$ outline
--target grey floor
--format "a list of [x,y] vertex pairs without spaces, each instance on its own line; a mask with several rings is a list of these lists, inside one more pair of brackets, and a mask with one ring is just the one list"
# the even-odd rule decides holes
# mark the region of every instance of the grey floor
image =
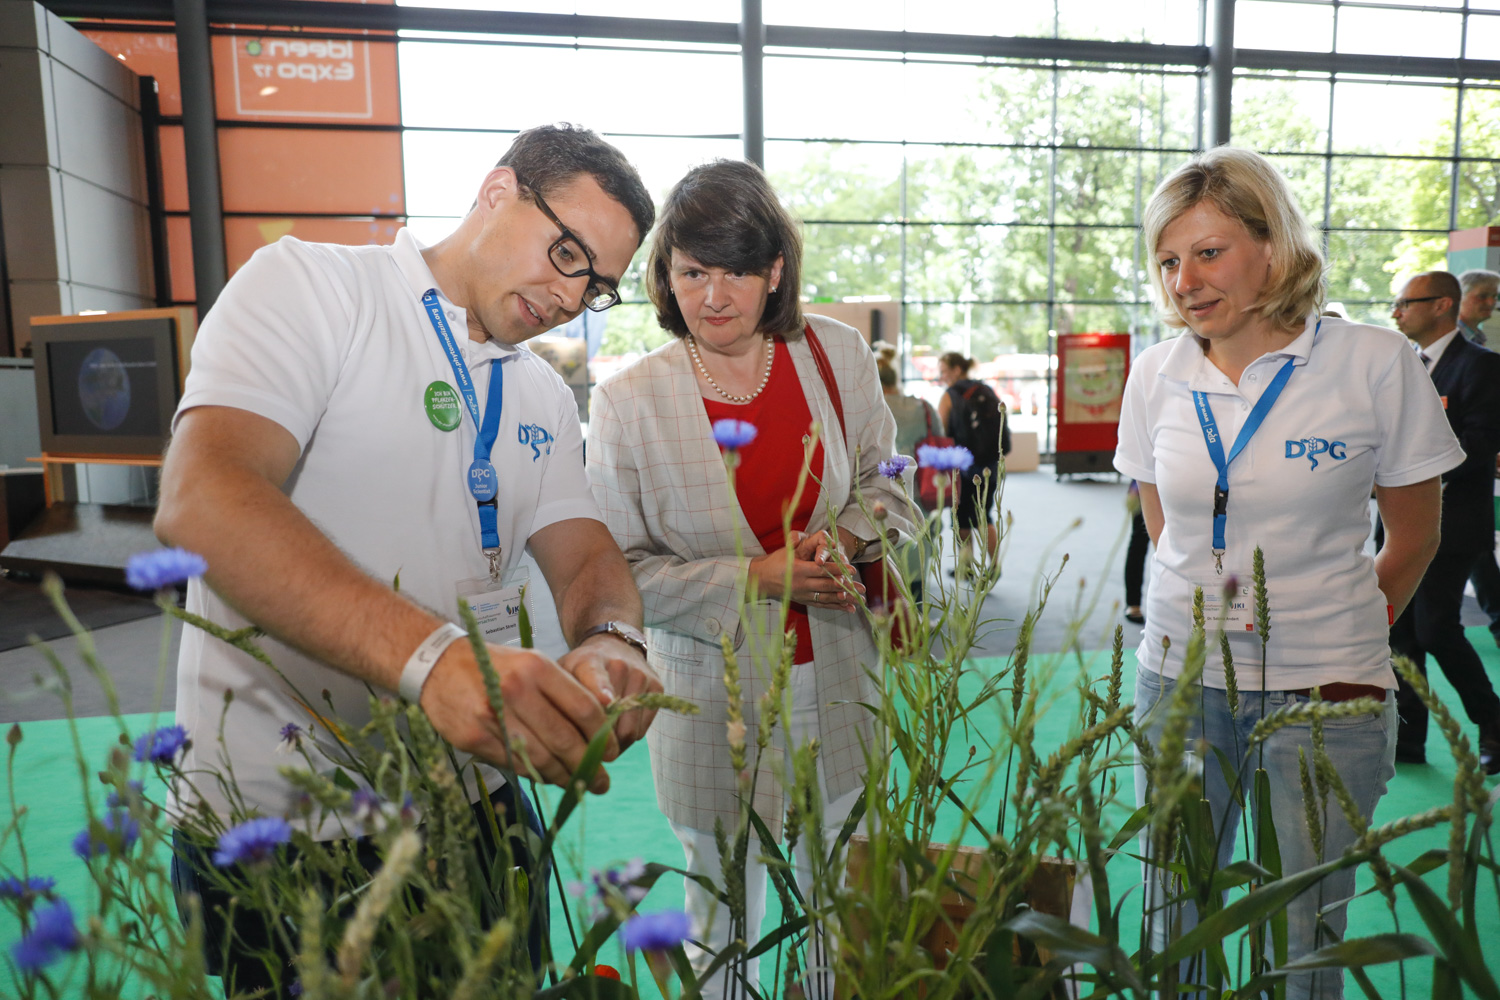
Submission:
[[[1015,516],[1005,547],[1002,578],[984,600],[984,613],[992,623],[974,655],[1006,655],[1014,645],[1017,625],[1039,590],[1042,574],[1059,574],[1046,612],[1034,632],[1033,650],[1054,653],[1075,640],[1083,650],[1106,649],[1117,621],[1124,624],[1127,651],[1135,646],[1140,630],[1121,619],[1123,596],[1122,562],[1129,527],[1124,502],[1126,484],[1109,478],[1057,480],[1048,465],[1037,472],[1010,475],[1000,506]],[[171,708],[178,628],[173,627],[168,643],[164,690],[158,697],[164,623],[158,618],[149,618],[96,630],[92,635],[100,659],[118,692],[121,710],[129,713]],[[0,723],[59,718],[66,714],[54,680],[37,685],[35,678],[49,679],[53,672],[42,654],[33,648],[0,651]],[[50,648],[71,669],[74,711],[80,717],[107,714],[108,706],[99,684],[82,669],[77,640],[70,638],[50,642]],[[537,595],[537,647],[556,655],[561,644],[555,617],[544,614],[551,598]],[[1465,625],[1486,624],[1471,596],[1465,600]],[[944,586],[954,586],[946,572],[952,557],[944,555]]]

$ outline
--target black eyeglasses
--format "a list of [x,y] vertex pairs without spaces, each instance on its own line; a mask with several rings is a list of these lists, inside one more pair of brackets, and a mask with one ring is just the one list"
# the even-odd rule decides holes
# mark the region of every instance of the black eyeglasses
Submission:
[[1428,296],[1424,297],[1398,298],[1393,302],[1393,309],[1397,311],[1403,311],[1408,308],[1411,304],[1436,300],[1447,296]]
[[593,312],[602,312],[619,303],[621,299],[616,283],[596,273],[590,264],[589,257],[581,242],[559,219],[545,202],[538,191],[521,181],[521,185],[529,190],[535,204],[561,232],[561,236],[549,246],[548,256],[555,269],[565,277],[589,276],[590,280],[584,291],[582,305]]

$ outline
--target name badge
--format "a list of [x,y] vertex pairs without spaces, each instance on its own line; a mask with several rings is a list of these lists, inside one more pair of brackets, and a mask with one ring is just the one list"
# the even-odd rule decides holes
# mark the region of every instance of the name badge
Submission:
[[519,567],[498,584],[489,577],[460,581],[457,588],[458,594],[466,600],[475,616],[481,633],[487,642],[496,645],[518,645],[520,641],[520,612],[523,600],[528,600],[529,572],[523,567]]
[[[1256,631],[1254,601],[1252,583],[1238,584],[1238,592],[1230,595],[1226,601],[1225,583],[1223,579],[1197,582],[1196,586],[1202,589],[1204,597],[1203,609],[1206,635],[1212,638],[1221,627],[1226,634],[1247,633],[1252,634]],[[1250,580],[1248,574],[1241,579]]]

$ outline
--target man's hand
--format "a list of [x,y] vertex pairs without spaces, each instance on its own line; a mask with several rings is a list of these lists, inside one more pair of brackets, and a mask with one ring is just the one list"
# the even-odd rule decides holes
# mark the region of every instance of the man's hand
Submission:
[[[559,660],[559,666],[569,673],[583,686],[592,692],[601,705],[608,706],[618,699],[663,691],[662,683],[636,647],[613,635],[601,633],[590,637]],[[611,760],[645,735],[655,716],[655,710],[635,709],[621,716],[615,724],[614,734],[618,742],[618,751],[606,754],[606,760]]]
[[[490,645],[489,652],[500,681],[505,711],[505,727],[513,747],[505,747],[498,720],[491,710],[480,670],[467,641],[453,643],[434,667],[422,691],[420,705],[438,732],[456,747],[497,765],[524,769],[524,758],[546,782],[562,786],[568,783],[582,759],[590,740],[606,723],[599,690],[581,684],[575,673],[532,651]],[[589,787],[597,795],[609,790],[609,777],[601,766]],[[618,740],[611,733],[605,759],[619,756]]]

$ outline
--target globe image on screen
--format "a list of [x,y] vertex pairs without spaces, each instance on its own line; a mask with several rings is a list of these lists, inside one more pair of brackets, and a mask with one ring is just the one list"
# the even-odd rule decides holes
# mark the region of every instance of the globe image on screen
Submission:
[[102,431],[113,431],[124,421],[130,409],[131,391],[128,372],[116,354],[107,348],[96,348],[85,357],[78,375],[79,396],[87,419]]

